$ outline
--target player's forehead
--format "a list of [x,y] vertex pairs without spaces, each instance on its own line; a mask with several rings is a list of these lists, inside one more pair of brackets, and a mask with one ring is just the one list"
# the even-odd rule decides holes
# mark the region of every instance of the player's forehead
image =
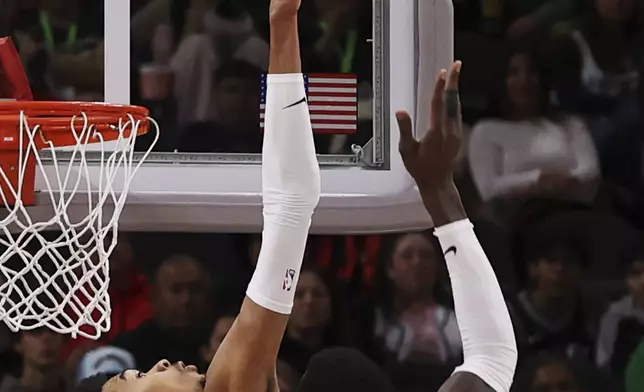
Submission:
[[131,387],[131,383],[128,383],[128,373],[132,373],[132,370],[127,370],[117,375],[116,375],[107,381],[102,387],[101,392],[128,392],[133,391]]

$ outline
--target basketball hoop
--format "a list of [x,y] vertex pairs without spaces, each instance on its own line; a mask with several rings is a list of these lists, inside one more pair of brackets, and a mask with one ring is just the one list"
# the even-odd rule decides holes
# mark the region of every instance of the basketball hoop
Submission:
[[[95,339],[110,329],[109,274],[108,259],[116,245],[118,222],[133,178],[157,141],[159,129],[146,108],[98,103],[60,102],[2,101],[0,105],[0,204],[6,208],[3,215],[0,207],[0,229],[3,235],[0,239],[0,318],[14,331],[47,327],[56,332]],[[155,133],[153,142],[140,160],[135,159],[134,148],[137,137],[148,132],[151,123]],[[47,220],[33,221],[28,207],[42,203],[52,209]],[[67,212],[72,204],[87,206],[87,216],[76,220]],[[96,162],[88,162],[89,150],[97,151],[101,159]],[[65,147],[65,159],[59,159],[60,147]],[[36,191],[36,177],[40,179]],[[60,234],[51,235],[52,230]]]

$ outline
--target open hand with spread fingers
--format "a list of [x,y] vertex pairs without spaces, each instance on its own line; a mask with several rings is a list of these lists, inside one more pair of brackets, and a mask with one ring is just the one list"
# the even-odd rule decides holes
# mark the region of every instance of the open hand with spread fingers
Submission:
[[411,117],[406,111],[400,111],[396,113],[400,134],[399,150],[405,167],[417,184],[425,205],[434,221],[435,225],[441,225],[457,219],[463,219],[465,215],[458,193],[453,181],[453,173],[462,143],[462,121],[458,85],[462,63],[458,61],[452,65],[450,71],[442,70],[437,77],[430,107],[431,112],[430,123],[430,128],[422,138],[418,139],[414,137]]

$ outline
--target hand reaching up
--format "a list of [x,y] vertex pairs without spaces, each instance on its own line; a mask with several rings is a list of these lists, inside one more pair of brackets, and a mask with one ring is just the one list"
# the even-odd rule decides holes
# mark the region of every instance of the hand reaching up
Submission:
[[443,70],[439,73],[435,86],[430,108],[431,112],[430,128],[422,138],[418,139],[414,137],[411,117],[407,112],[401,111],[396,113],[400,134],[399,150],[405,167],[417,184],[426,207],[434,221],[435,225],[441,225],[457,219],[466,217],[458,193],[453,181],[453,174],[462,142],[462,122],[458,88],[461,66],[461,62],[455,62],[452,66],[450,72]]

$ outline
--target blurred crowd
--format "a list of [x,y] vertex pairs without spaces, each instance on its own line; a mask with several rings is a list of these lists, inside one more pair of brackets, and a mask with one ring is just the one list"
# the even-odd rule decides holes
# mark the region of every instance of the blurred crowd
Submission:
[[[519,392],[644,392],[644,82],[644,3],[637,0],[455,0],[455,57],[464,61],[461,98],[467,137],[457,181],[471,220],[501,283],[513,320],[521,357],[514,387]],[[67,338],[43,329],[16,334],[0,331],[0,392],[65,391],[103,362],[119,357],[122,364],[146,370],[160,359],[195,363],[203,372],[234,320],[262,243],[259,235],[162,233],[122,233],[111,263],[112,330],[98,342]],[[360,348],[380,364],[401,391],[435,391],[461,359],[461,343],[441,250],[429,231],[383,235],[311,236],[290,322],[279,355],[278,374],[282,392],[292,391],[312,354],[334,344]],[[132,0],[132,102],[149,106],[163,127],[158,151],[227,152],[258,152],[261,145],[258,118],[261,73],[267,69],[267,1],[235,0]],[[9,33],[15,38],[37,99],[103,99],[102,2],[77,0],[21,0],[11,14]],[[355,73],[358,77],[359,127],[356,135],[317,135],[319,153],[346,152],[350,143],[362,143],[371,137],[371,2],[364,0],[304,0],[301,28],[305,72]]]

